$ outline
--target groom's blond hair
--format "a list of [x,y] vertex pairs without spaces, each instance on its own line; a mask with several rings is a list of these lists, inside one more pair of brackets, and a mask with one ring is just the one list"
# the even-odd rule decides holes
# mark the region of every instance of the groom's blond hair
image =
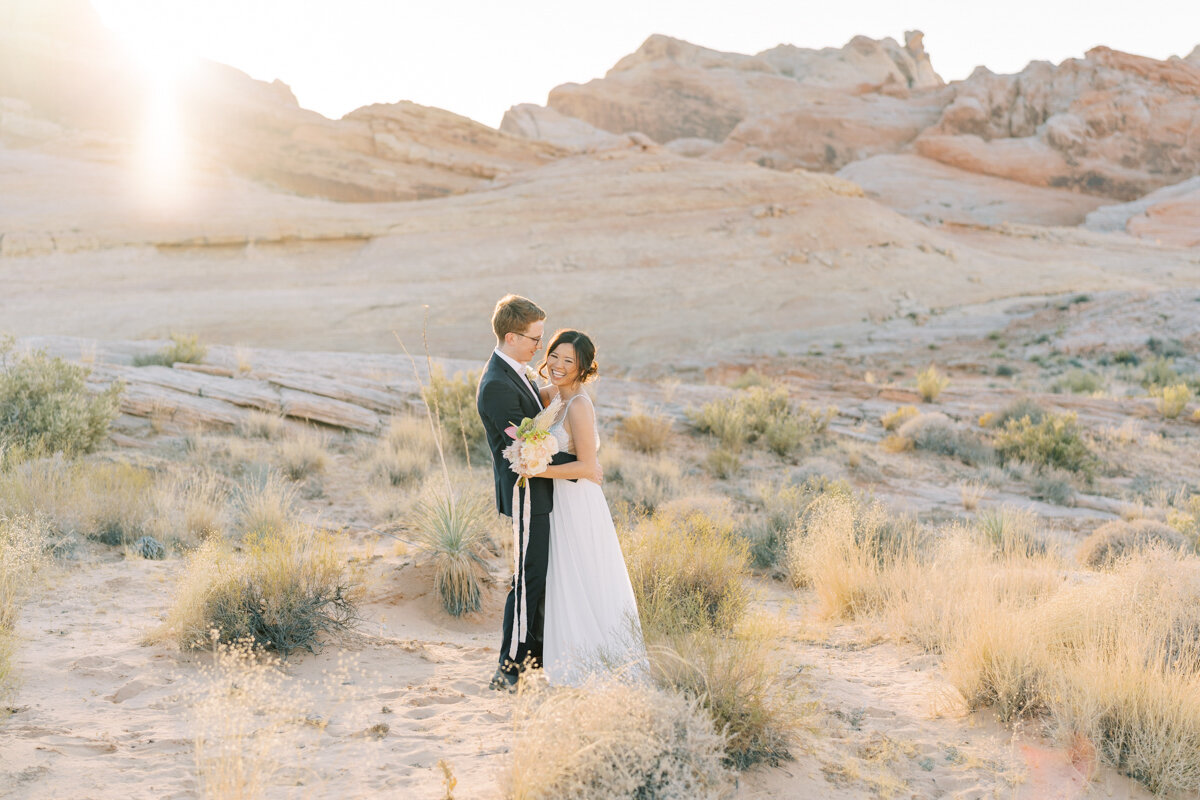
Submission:
[[533,323],[546,318],[545,312],[531,300],[515,294],[508,294],[499,300],[496,305],[492,317],[492,325],[498,344],[503,344],[508,333],[516,333],[521,334]]

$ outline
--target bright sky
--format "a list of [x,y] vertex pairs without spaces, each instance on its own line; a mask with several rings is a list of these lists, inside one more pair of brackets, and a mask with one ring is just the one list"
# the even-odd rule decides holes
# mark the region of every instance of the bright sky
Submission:
[[1017,72],[1035,58],[1057,62],[1080,55],[1096,44],[1158,58],[1186,54],[1200,42],[1200,0],[1095,0],[1085,3],[1062,0],[1000,0],[988,3],[965,0],[736,0],[610,0],[604,3],[534,0],[503,3],[492,0],[158,0],[92,0],[107,25],[145,52],[148,63],[189,53],[232,65],[261,80],[279,79],[291,86],[301,105],[335,118],[365,104],[405,100],[440,107],[497,127],[507,107],[524,102],[544,104],[549,90],[560,83],[598,78],[652,33],[662,33],[718,50],[753,53],[784,43],[813,48],[840,46],[857,34],[903,41],[904,30],[921,29],[935,69],[948,81],[965,77],[980,63],[999,73]]

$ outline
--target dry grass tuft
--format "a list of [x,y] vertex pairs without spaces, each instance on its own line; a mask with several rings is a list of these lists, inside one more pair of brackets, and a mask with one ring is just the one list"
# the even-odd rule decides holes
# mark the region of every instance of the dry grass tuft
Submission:
[[325,438],[318,432],[307,430],[286,439],[278,449],[278,456],[282,472],[293,481],[299,481],[311,475],[324,471],[329,461]]
[[684,476],[677,460],[664,456],[653,456],[627,451],[618,446],[607,444],[598,452],[604,472],[606,494],[611,504],[619,510],[623,508],[631,515],[651,514],[680,493]]
[[660,452],[666,445],[670,438],[672,427],[672,420],[661,412],[647,411],[635,402],[629,414],[618,422],[617,439],[629,447],[642,453],[653,454]]
[[197,335],[189,335],[177,333],[170,333],[171,344],[152,354],[135,356],[132,364],[136,367],[155,365],[171,366],[175,363],[184,363],[201,364],[207,353],[207,347],[200,343]]
[[900,407],[882,416],[880,420],[881,424],[886,431],[893,432],[910,419],[921,414],[915,406],[906,406]]
[[457,373],[451,378],[446,378],[443,368],[435,366],[431,369],[428,386],[423,386],[422,395],[428,408],[434,413],[442,428],[444,448],[449,452],[455,452],[463,456],[469,466],[472,462],[472,455],[478,463],[487,464],[486,435],[476,407],[475,397],[480,374],[476,372]]
[[716,730],[724,731],[726,763],[741,771],[761,762],[775,765],[790,758],[795,735],[805,718],[793,669],[782,663],[773,649],[773,643],[779,632],[774,621],[756,617],[742,621],[730,636],[703,629],[662,638],[650,646],[652,671],[658,684],[697,700],[709,712]]
[[12,634],[19,608],[39,575],[51,564],[46,550],[53,536],[44,518],[27,516],[5,517],[0,515],[0,700],[4,699],[14,685],[11,657],[16,645]]
[[985,482],[976,480],[965,481],[960,484],[960,498],[963,509],[971,512],[978,507],[979,502],[986,496],[989,488]]
[[721,800],[734,796],[733,778],[723,764],[723,737],[714,730],[711,720],[698,704],[678,694],[640,685],[595,682],[576,689],[541,689],[521,692],[514,710],[514,735],[512,762],[500,779],[503,796],[512,800],[535,800],[634,797],[661,800]]
[[209,541],[192,554],[166,622],[151,639],[174,642],[183,649],[207,648],[214,636],[221,644],[247,640],[260,647],[277,650],[285,655],[299,648],[314,652],[325,637],[345,631],[356,618],[360,583],[357,575],[349,571],[331,536],[310,528],[292,525],[280,530],[264,530],[248,535],[239,553],[221,541]]
[[1130,521],[1111,521],[1100,526],[1080,544],[1077,556],[1081,564],[1093,569],[1106,569],[1130,555],[1152,548],[1160,548],[1177,553],[1192,549],[1189,542],[1182,533],[1163,523],[1147,519],[1137,519]]
[[1037,516],[1031,512],[1006,505],[999,508],[984,510],[977,515],[975,527],[982,534],[985,541],[997,552],[1006,554],[1039,555],[1046,554],[1050,549],[1046,539],[1037,531]]
[[423,482],[430,468],[437,462],[437,447],[428,420],[413,416],[400,416],[392,419],[386,434],[378,441],[368,459],[368,468],[371,479],[375,482],[387,486],[407,487],[416,486]]
[[489,540],[491,514],[476,494],[462,493],[448,496],[445,492],[436,492],[416,504],[411,525],[417,532],[417,547],[432,558],[435,569],[434,587],[446,611],[456,617],[479,610],[481,602],[480,577],[487,575],[482,553]]
[[843,481],[835,481],[821,475],[811,475],[803,483],[787,484],[762,484],[757,487],[758,498],[762,509],[762,513],[753,513],[741,527],[739,534],[748,542],[753,566],[761,570],[785,565],[787,542],[794,528],[802,523],[806,511],[817,498],[828,493],[851,496],[852,491],[849,485]]
[[234,508],[237,528],[244,536],[250,536],[280,532],[291,525],[295,518],[296,489],[292,484],[274,472],[265,472],[251,478],[237,488],[234,498]]
[[276,440],[282,437],[286,429],[285,417],[281,414],[258,411],[250,411],[238,425],[238,431],[240,435],[249,438],[256,438],[268,440]]
[[150,528],[154,509],[154,475],[147,470],[122,462],[69,461],[59,456],[24,463],[0,475],[0,514],[15,514],[45,517],[59,534],[77,533],[111,545],[127,544],[146,534]]
[[202,796],[214,800],[254,800],[265,797],[281,772],[298,757],[298,726],[305,716],[307,708],[293,681],[289,681],[278,660],[262,653],[250,643],[244,642],[215,645],[213,665],[201,667],[202,686],[192,707],[196,767]]
[[1156,408],[1165,419],[1177,419],[1183,412],[1192,398],[1192,392],[1186,384],[1180,383],[1170,386],[1163,387],[1156,397]]
[[160,483],[156,491],[153,527],[156,536],[165,541],[173,540],[187,548],[195,547],[207,539],[224,537],[227,527],[227,509],[230,499],[230,491],[225,481],[215,473],[207,472],[193,475],[175,477]]
[[747,546],[735,534],[732,520],[711,516],[700,511],[689,510],[672,513],[661,512],[622,533],[622,545],[641,617],[643,630],[647,636],[706,628],[729,630],[741,619],[750,600],[745,581],[749,576]]
[[944,389],[948,387],[950,380],[937,369],[935,365],[931,365],[917,375],[917,383],[918,393],[921,397],[923,402],[929,403],[934,402]]

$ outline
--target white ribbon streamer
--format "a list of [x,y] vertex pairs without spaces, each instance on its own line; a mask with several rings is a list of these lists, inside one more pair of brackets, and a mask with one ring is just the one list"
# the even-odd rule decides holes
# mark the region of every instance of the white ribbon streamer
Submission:
[[[526,642],[528,632],[526,579],[524,565],[528,544],[531,515],[531,488],[527,484],[523,503],[520,497],[521,481],[526,479],[519,479],[514,486],[513,504],[514,560],[514,590],[516,594],[514,612],[514,628],[510,645],[510,659],[515,661],[519,644]],[[519,518],[517,514],[518,505],[522,506]],[[524,533],[522,538],[522,525]]]

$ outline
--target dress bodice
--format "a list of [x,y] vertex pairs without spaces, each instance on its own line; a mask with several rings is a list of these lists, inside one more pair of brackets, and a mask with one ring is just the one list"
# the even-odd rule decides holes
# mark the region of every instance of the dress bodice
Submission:
[[[560,452],[576,454],[573,438],[565,426],[567,412],[572,402],[576,401],[581,397],[586,398],[585,402],[591,404],[591,400],[587,397],[586,393],[580,392],[565,403],[557,420],[549,427],[549,433],[557,439]],[[595,436],[597,449],[599,450],[600,440],[598,430]]]

